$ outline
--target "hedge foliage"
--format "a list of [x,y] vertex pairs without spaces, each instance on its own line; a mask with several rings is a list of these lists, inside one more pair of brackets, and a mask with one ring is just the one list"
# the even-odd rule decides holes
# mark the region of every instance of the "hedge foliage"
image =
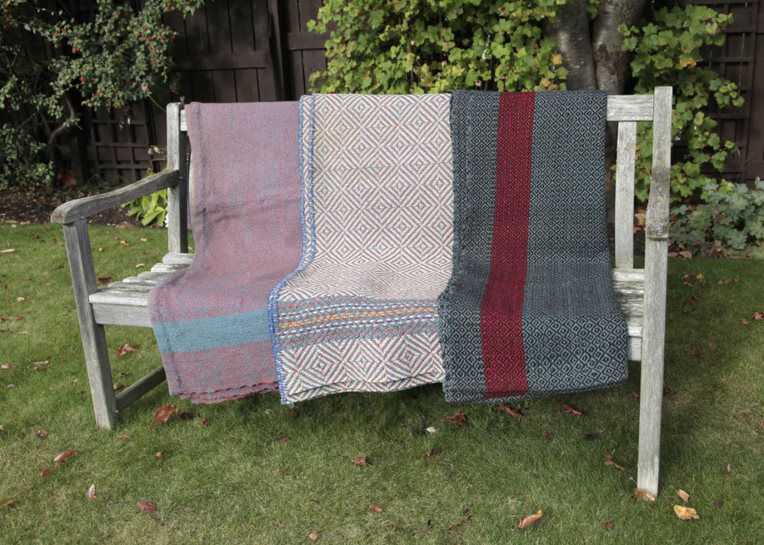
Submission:
[[97,0],[97,10],[93,21],[81,22],[62,9],[47,9],[45,5],[59,5],[28,0],[4,0],[0,5],[0,73],[5,74],[0,90],[0,189],[11,184],[30,187],[50,183],[53,177],[47,143],[58,126],[71,127],[79,122],[76,112],[70,105],[76,101],[93,108],[119,108],[133,101],[149,98],[168,87],[170,70],[169,44],[174,38],[174,32],[162,22],[165,12],[177,11],[186,17],[202,4],[204,0],[145,0],[137,12],[128,0]]
[[[311,29],[318,32],[332,32],[327,44],[327,69],[312,76],[314,89],[326,92],[420,93],[472,88],[506,91],[565,89],[566,72],[561,54],[544,32],[544,21],[555,17],[564,0],[505,1],[455,0],[325,0]],[[656,85],[673,85],[675,94],[674,129],[677,143],[686,147],[686,153],[676,160],[672,172],[672,188],[675,201],[697,195],[712,180],[700,170],[705,166],[720,171],[728,154],[736,151],[734,143],[721,141],[715,129],[717,124],[707,113],[711,107],[742,106],[742,99],[735,84],[701,64],[703,47],[724,43],[723,30],[732,18],[705,6],[690,5],[658,9],[638,26],[622,29],[625,50],[632,55],[631,72],[634,93],[649,93]],[[647,197],[651,159],[650,128],[642,127],[637,170],[637,196],[643,202]],[[591,19],[597,16],[598,1],[591,0],[588,11]]]

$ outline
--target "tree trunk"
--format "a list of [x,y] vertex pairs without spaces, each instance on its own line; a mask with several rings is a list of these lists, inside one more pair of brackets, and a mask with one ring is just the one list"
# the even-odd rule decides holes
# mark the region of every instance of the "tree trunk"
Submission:
[[571,0],[559,10],[558,15],[555,20],[548,23],[545,30],[546,34],[554,39],[558,51],[562,54],[565,66],[568,71],[566,82],[568,89],[597,89],[597,80],[595,74],[595,64],[589,28],[589,20],[587,12],[587,0]]
[[600,0],[598,17],[594,20],[593,30],[592,45],[594,60],[596,64],[596,79],[598,88],[606,91],[610,94],[622,94],[628,74],[628,55],[622,51],[623,36],[618,28],[621,24],[630,26],[636,23],[643,13],[646,4],[646,0]]

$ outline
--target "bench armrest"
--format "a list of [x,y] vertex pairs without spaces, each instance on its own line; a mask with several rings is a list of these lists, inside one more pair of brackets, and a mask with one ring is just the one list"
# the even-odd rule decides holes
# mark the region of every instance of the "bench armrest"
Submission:
[[112,209],[123,203],[132,201],[160,190],[177,185],[180,179],[179,169],[161,172],[147,177],[124,187],[104,193],[69,201],[56,208],[51,216],[51,223],[70,224],[80,219],[84,219],[107,210]]

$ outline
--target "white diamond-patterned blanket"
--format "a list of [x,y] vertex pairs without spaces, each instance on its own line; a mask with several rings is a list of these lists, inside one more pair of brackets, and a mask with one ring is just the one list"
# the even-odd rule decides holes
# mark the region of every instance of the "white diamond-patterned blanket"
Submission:
[[443,367],[438,335],[437,299],[449,280],[452,264],[453,177],[449,95],[341,95],[321,94],[303,97],[299,105],[300,169],[303,185],[302,210],[302,257],[298,269],[275,286],[269,300],[269,317],[282,403],[291,403],[334,393],[356,391],[394,391],[443,380]]

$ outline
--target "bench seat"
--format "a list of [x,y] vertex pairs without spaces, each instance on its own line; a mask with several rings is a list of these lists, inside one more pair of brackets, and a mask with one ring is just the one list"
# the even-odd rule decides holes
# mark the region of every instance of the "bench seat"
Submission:
[[[148,293],[164,276],[189,266],[194,254],[178,253],[167,253],[161,262],[153,266],[149,271],[112,283],[89,296],[96,322],[101,324],[146,327],[151,327],[148,308]],[[628,324],[629,336],[628,358],[632,361],[641,361],[644,279],[644,269],[613,269],[614,289]]]

